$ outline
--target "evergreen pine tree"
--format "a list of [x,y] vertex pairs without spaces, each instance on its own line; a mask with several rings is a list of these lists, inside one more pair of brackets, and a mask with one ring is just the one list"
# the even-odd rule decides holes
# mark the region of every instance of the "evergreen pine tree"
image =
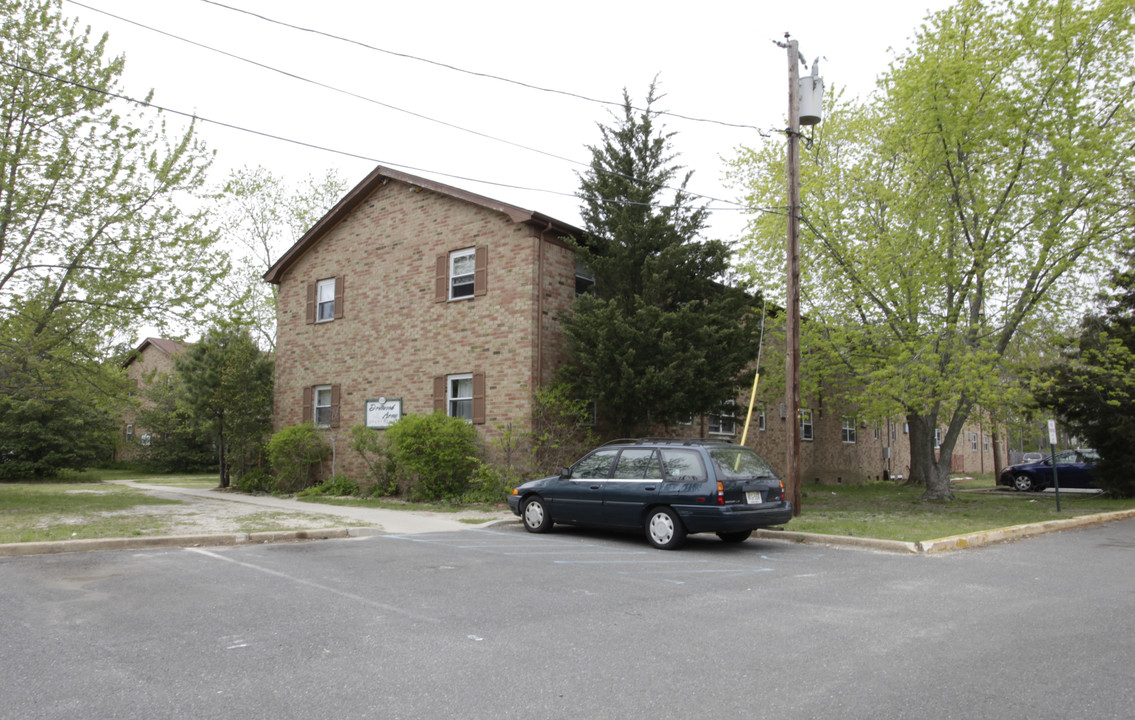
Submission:
[[654,426],[672,424],[689,415],[715,410],[734,397],[749,365],[757,358],[759,318],[750,295],[726,284],[731,254],[724,242],[700,238],[709,214],[686,189],[692,174],[676,164],[669,134],[656,124],[656,85],[650,85],[645,110],[636,110],[625,90],[622,116],[613,127],[600,126],[601,143],[591,147],[590,169],[580,177],[585,238],[575,245],[578,260],[595,275],[594,293],[580,296],[564,325],[573,360],[569,377],[580,396],[597,403],[602,424],[623,435],[638,434]]

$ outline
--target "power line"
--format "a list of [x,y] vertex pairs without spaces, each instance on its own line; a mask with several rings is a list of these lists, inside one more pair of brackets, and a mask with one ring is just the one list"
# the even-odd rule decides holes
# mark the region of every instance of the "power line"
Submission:
[[[576,198],[576,194],[553,190],[492,181],[382,160],[374,157],[286,137],[175,109],[149,101],[139,100],[129,96],[57,76],[0,58],[0,65],[56,82],[62,83],[146,108],[151,108],[189,119],[194,122],[201,122],[291,144],[390,167],[421,173],[426,173],[453,179],[511,189],[543,193]],[[754,210],[758,212],[771,212],[760,208],[745,208],[735,203],[731,203],[738,206],[733,208],[706,208],[710,210]],[[691,196],[712,199],[689,191],[679,191]],[[646,203],[624,203],[628,205],[650,205]]]
[[[622,108],[624,103],[599,99],[576,93],[531,84],[487,73],[469,70],[430,59],[377,47],[360,41],[319,30],[289,23],[213,0],[199,0],[208,4],[259,19],[263,21],[302,32],[313,34],[358,46],[373,51],[432,65],[476,77],[490,79],[542,92],[570,97],[606,106]],[[659,115],[673,117],[694,122],[707,123],[736,128],[755,130],[764,137],[770,137],[769,131],[750,125],[689,116],[677,113],[658,111]],[[639,108],[631,108],[639,112],[644,112]]]
[[[92,6],[77,0],[66,0],[71,4],[182,42],[306,83],[456,130],[582,167],[590,167],[589,164],[441,120],[309,78],[136,21]],[[299,30],[324,35],[380,52],[406,57],[473,75],[481,75],[436,62],[372,47],[359,42],[292,25],[210,0],[202,0],[210,4]],[[370,159],[350,152],[334,150],[305,142],[292,140],[206,118],[198,118],[204,121],[301,145],[360,159]],[[664,189],[731,206],[724,208],[709,208],[713,210],[744,210],[744,206],[737,202],[678,188],[667,187]],[[468,178],[437,172],[439,175],[515,189],[525,189],[573,197],[565,193]],[[536,87],[494,76],[485,76],[538,90],[563,94],[605,104],[610,103],[568,93]],[[166,108],[161,108],[175,114],[191,117],[200,117]],[[617,173],[609,173],[632,181],[636,179]],[[413,167],[388,163],[393,167]],[[669,113],[651,110],[656,114],[665,115]],[[752,126],[733,126],[756,129]],[[139,102],[128,98],[121,98],[134,102]]]

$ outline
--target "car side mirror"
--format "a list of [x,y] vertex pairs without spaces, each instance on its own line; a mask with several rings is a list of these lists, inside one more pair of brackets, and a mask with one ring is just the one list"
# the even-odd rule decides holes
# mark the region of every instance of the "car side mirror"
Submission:
[[564,480],[572,478],[572,469],[569,467],[562,467],[559,474],[559,479]]

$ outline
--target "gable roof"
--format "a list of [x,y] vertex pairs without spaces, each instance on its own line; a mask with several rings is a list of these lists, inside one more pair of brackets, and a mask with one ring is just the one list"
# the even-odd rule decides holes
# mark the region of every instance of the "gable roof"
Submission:
[[524,223],[540,230],[553,230],[559,236],[567,235],[581,238],[584,232],[580,229],[546,215],[420,177],[378,166],[371,173],[352,189],[299,239],[263,276],[266,281],[278,284],[287,270],[376,190],[390,179],[425,189],[493,211],[507,215],[514,223]]
[[179,341],[164,338],[148,337],[136,348],[122,364],[124,368],[130,365],[131,363],[140,358],[147,347],[153,347],[167,356],[183,353],[186,349],[186,345]]

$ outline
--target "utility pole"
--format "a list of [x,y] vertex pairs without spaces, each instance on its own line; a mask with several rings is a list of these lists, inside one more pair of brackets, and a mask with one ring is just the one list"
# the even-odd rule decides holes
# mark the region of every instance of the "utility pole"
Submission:
[[789,119],[787,159],[787,209],[786,328],[786,379],[785,402],[787,409],[786,467],[785,478],[792,501],[794,515],[798,516],[801,510],[800,425],[800,380],[799,239],[799,57],[798,42],[785,33],[789,75]]

